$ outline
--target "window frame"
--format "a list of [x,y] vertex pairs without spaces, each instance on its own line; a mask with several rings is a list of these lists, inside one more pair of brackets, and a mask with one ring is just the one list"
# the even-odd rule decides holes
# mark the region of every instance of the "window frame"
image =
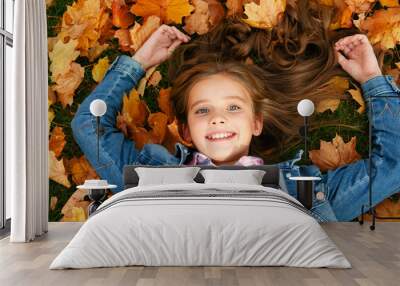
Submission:
[[[11,219],[6,219],[6,200],[5,177],[5,138],[4,133],[6,124],[5,123],[5,80],[6,62],[5,55],[7,46],[13,48],[13,34],[6,30],[6,22],[5,15],[6,1],[10,1],[15,8],[15,0],[0,0],[0,11],[1,15],[0,24],[0,64],[1,62],[0,71],[0,131],[0,237],[7,236],[10,232]],[[15,12],[14,8],[13,10],[14,14]]]

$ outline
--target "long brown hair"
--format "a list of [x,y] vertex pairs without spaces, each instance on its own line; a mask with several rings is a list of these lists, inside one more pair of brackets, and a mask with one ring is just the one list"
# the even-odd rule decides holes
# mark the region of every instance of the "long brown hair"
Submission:
[[[324,99],[337,96],[328,81],[334,76],[349,77],[339,66],[334,52],[333,45],[339,38],[359,32],[355,30],[329,31],[329,26],[335,11],[331,8],[320,5],[314,5],[312,1],[300,0],[289,0],[284,14],[277,26],[269,30],[263,30],[251,28],[238,17],[227,18],[208,33],[178,48],[174,53],[169,62],[169,78],[174,79],[171,97],[174,108],[179,120],[183,122],[186,115],[181,112],[186,110],[182,99],[197,78],[212,73],[226,71],[229,75],[236,67],[221,64],[230,61],[245,62],[252,58],[255,64],[247,70],[243,69],[238,75],[249,77],[262,81],[263,87],[252,93],[263,92],[264,99],[269,102],[269,109],[265,108],[263,133],[254,139],[251,145],[250,152],[261,157],[267,162],[276,160],[285,147],[283,141],[287,142],[298,136],[299,128],[302,124],[302,119],[297,113],[297,105],[300,100],[306,98],[311,99],[315,104]],[[210,71],[205,70],[206,66]]]

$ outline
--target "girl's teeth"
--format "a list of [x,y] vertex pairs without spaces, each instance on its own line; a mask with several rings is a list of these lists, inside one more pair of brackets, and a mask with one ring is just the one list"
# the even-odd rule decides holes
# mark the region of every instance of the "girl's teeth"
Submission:
[[229,137],[233,135],[232,133],[218,133],[220,134],[215,134],[211,136],[209,136],[209,138],[214,139],[220,139]]

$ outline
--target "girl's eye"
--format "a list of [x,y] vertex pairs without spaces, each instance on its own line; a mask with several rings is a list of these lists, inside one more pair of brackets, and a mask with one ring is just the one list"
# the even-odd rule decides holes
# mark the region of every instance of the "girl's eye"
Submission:
[[207,112],[209,110],[206,108],[202,108],[198,109],[195,113],[196,114],[202,114]]
[[231,111],[242,109],[237,105],[230,105],[228,109]]

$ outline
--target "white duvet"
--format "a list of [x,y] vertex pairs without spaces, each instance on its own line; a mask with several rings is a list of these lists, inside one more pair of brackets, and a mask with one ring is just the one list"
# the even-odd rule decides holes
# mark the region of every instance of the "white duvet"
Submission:
[[[316,220],[296,205],[301,205],[298,201],[280,190],[256,185],[220,184],[192,184],[141,186],[128,189],[114,195],[103,203],[95,214],[86,221],[71,241],[52,262],[49,269],[105,267],[136,265],[155,266],[280,266],[350,268],[350,264],[341,252],[327,235]],[[188,191],[202,193],[231,191],[245,193],[241,196],[211,197],[182,196],[176,195],[172,197],[128,198],[135,196],[157,191],[161,193],[169,190]],[[250,191],[259,191],[268,192],[270,198],[252,197]],[[246,190],[250,195],[246,198]]]

